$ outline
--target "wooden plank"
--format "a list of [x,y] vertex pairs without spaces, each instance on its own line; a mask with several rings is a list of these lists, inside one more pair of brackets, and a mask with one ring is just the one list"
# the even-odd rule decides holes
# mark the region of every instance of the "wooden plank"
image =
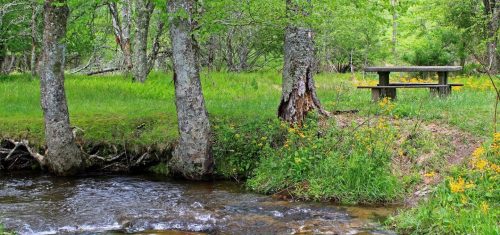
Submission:
[[[446,85],[448,84],[448,72],[438,72],[439,84]],[[451,94],[451,87],[449,86],[447,87],[445,87],[437,88],[438,92],[439,90],[439,95],[442,97],[446,96],[450,94]]]
[[359,86],[356,88],[361,89],[381,89],[400,88],[446,88],[451,86],[449,85],[422,85],[416,86],[418,85],[408,86],[396,86],[391,85],[387,86]]
[[379,78],[379,84],[382,85],[389,85],[389,77],[390,73],[388,72],[378,72]]
[[390,87],[392,88],[373,88],[371,89],[372,93],[372,101],[377,101],[383,98],[387,97],[393,100],[395,100],[397,97],[397,90],[398,89]]
[[463,67],[459,66],[391,66],[387,67],[367,67],[363,70],[366,72],[448,72],[461,71]]
[[[412,86],[429,85],[441,85],[437,83],[390,83],[389,86]],[[453,86],[464,86],[464,84],[452,83],[450,83],[446,85]]]

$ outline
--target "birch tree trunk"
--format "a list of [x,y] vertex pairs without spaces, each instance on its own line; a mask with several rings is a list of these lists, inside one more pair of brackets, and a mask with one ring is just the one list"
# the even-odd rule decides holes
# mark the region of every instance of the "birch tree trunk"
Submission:
[[[321,114],[326,115],[330,114],[323,110],[320,102],[317,96],[313,77],[314,71],[314,47],[313,34],[312,30],[295,22],[291,22],[288,26],[286,30],[284,52],[284,63],[282,83],[282,95],[280,104],[278,110],[278,117],[287,122],[301,124],[308,112],[314,109],[318,109]],[[287,8],[287,14],[293,18],[301,17],[305,17],[308,13],[299,7],[302,3],[298,4],[296,0],[286,0]],[[303,0],[310,4],[310,0]]]
[[121,13],[122,19],[120,20],[118,9],[116,2],[111,2],[107,3],[112,19],[113,30],[115,37],[116,43],[120,46],[120,50],[122,51],[124,59],[123,63],[128,72],[133,67],[131,55],[132,56],[130,37],[130,25],[131,27],[130,18],[130,1],[126,0],[123,4]]
[[32,7],[31,26],[31,38],[32,42],[31,55],[30,64],[31,74],[33,77],[36,76],[37,72],[36,63],[36,33],[37,29],[36,18],[38,14],[38,12],[39,6],[37,2],[32,2]]
[[46,164],[50,171],[58,175],[70,175],[78,173],[83,168],[83,154],[76,144],[70,125],[68,109],[65,95],[64,84],[65,45],[62,44],[66,33],[66,28],[69,11],[66,0],[46,0],[44,7],[44,20],[43,47],[41,77],[41,104],[44,115],[45,129],[45,134],[47,149]]
[[196,23],[193,17],[196,1],[194,0],[170,0],[168,4],[168,10],[170,17],[170,34],[173,50],[174,76],[176,103],[180,140],[173,153],[173,157],[170,164],[172,172],[179,173],[189,179],[199,180],[211,174],[213,170],[213,160],[211,150],[210,125],[200,82],[198,56],[197,52],[198,45],[192,33]]
[[131,24],[131,4],[130,0],[126,0],[123,2],[122,9],[122,35],[123,51],[125,62],[126,67],[129,72],[131,70],[133,66],[132,61],[131,38],[130,34]]
[[487,62],[489,69],[491,73],[496,74],[499,72],[498,68],[499,64],[497,51],[498,39],[499,35],[498,34],[500,19],[500,2],[497,0],[483,0],[484,8],[487,19],[487,34],[488,38],[486,48],[487,46]]
[[147,0],[136,0],[135,3],[136,10],[135,33],[134,39],[133,68],[134,81],[144,83],[146,79],[149,72],[148,66],[148,62],[147,49],[149,28],[150,20],[152,12],[154,9],[154,5],[151,1]]

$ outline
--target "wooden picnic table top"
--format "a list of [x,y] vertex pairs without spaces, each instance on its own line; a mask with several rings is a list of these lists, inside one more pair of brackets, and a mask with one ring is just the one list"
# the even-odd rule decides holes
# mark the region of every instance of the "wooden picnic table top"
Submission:
[[387,67],[367,67],[363,70],[366,72],[450,72],[463,70],[461,66],[389,66]]

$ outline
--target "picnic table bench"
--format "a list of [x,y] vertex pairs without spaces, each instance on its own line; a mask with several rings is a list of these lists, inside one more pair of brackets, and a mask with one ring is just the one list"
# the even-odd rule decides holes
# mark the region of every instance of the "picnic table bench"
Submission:
[[[399,88],[429,88],[432,95],[437,95],[443,97],[448,96],[451,92],[453,86],[463,86],[463,84],[448,83],[448,76],[449,72],[459,71],[462,70],[462,66],[397,66],[393,67],[369,67],[365,68],[364,72],[377,72],[379,76],[379,83],[375,86],[358,86],[359,89],[372,89],[372,100],[376,101],[387,96],[392,99],[396,99],[396,90]],[[438,83],[390,83],[389,80],[391,72],[437,72],[438,76]]]

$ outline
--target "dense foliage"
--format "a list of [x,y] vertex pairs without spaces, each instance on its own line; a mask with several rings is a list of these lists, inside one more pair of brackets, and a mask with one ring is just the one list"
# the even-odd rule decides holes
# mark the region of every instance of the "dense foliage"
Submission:
[[[367,65],[386,64],[440,65],[453,64],[467,65],[470,72],[484,71],[477,64],[486,62],[487,51],[486,42],[498,39],[498,32],[491,38],[488,25],[491,16],[486,13],[484,4],[480,1],[464,0],[457,1],[447,0],[400,1],[364,0],[351,1],[341,0],[313,0],[311,12],[306,21],[315,31],[316,52],[319,71],[346,72],[358,70]],[[208,69],[220,71],[250,71],[280,67],[283,55],[283,39],[287,21],[294,20],[285,15],[285,0],[256,0],[248,1],[216,0],[198,2],[198,26],[195,31],[195,35],[200,44],[201,64]],[[116,19],[121,29],[129,28],[131,41],[134,41],[137,15],[134,1],[116,0],[70,0],[69,4],[71,9],[67,38],[67,66],[69,70],[84,72],[97,71],[107,68],[121,68],[125,59],[120,44],[122,39],[116,35],[109,4],[116,5],[118,12]],[[42,2],[35,0],[1,0],[0,5],[0,60],[2,72],[29,71],[31,67],[39,68],[43,11]],[[147,0],[154,3],[154,10],[149,21],[148,53],[151,67],[162,70],[171,69],[171,44],[168,38],[166,0]],[[130,12],[130,17],[123,15],[124,9]]]

